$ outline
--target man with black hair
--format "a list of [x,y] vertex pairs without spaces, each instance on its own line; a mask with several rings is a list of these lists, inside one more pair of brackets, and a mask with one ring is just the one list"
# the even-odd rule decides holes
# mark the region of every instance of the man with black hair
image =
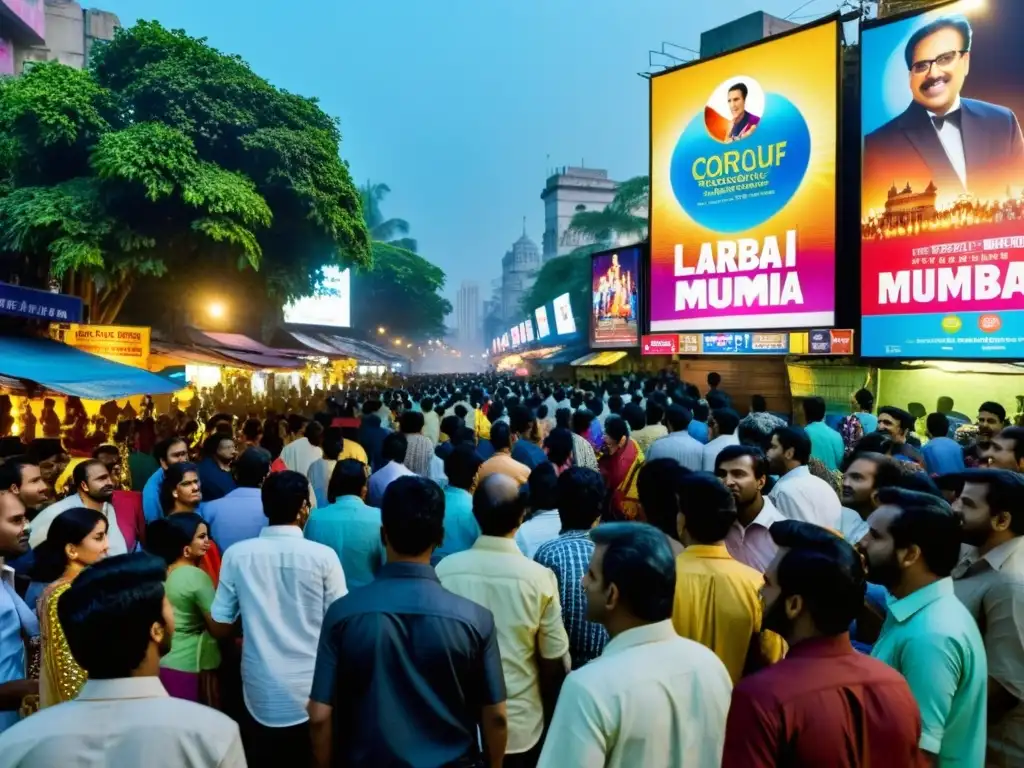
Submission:
[[915,426],[916,420],[912,414],[895,406],[882,406],[878,411],[878,431],[887,435],[893,445],[891,454],[894,458],[919,464],[923,466],[923,458],[919,450],[909,443],[908,439]]
[[[505,684],[494,619],[486,608],[443,589],[430,562],[444,536],[445,500],[439,488],[433,482],[413,475],[395,480],[384,493],[380,534],[388,559],[373,582],[335,602],[326,615],[320,641],[309,706],[315,768],[327,768],[332,765],[485,765],[499,765],[505,752],[508,735]],[[483,734],[484,754],[478,746],[477,728]],[[379,708],[380,702],[389,702],[386,716]]]
[[692,413],[681,405],[672,404],[666,410],[666,423],[669,431],[668,435],[653,442],[649,452],[645,454],[645,460],[650,461],[661,458],[672,458],[683,467],[694,472],[701,470],[703,463],[703,444],[692,437],[687,431],[692,419]]
[[779,512],[788,518],[812,523],[838,531],[841,524],[841,506],[839,498],[830,484],[811,474],[807,466],[811,455],[811,441],[805,430],[794,426],[777,427],[771,434],[771,442],[767,454],[770,470],[780,477],[769,495]]
[[984,638],[988,662],[988,761],[997,765],[1024,765],[1024,630],[1021,623],[1024,616],[1024,475],[1002,469],[975,469],[962,473],[963,489],[952,508],[962,521],[962,540],[971,549],[952,572],[954,591],[976,620]]
[[488,477],[495,474],[500,474],[511,478],[520,486],[525,485],[528,480],[531,471],[529,467],[512,457],[513,448],[519,441],[509,424],[499,422],[492,425],[491,429],[490,442],[495,451],[491,457],[484,461],[479,470],[479,478],[481,482]]
[[246,768],[238,726],[224,714],[190,701],[170,697],[159,680],[160,660],[170,649],[175,617],[165,595],[166,567],[161,559],[143,553],[106,558],[83,572],[58,602],[58,618],[73,657],[89,676],[75,700],[42,710],[0,734],[0,763],[21,768],[49,768],[73,765],[87,768],[144,765],[148,768]]
[[298,472],[287,470],[269,475],[261,488],[261,497],[269,525],[261,531],[259,537],[239,542],[224,552],[216,596],[210,612],[215,626],[210,628],[218,638],[232,637],[235,623],[241,616],[246,636],[242,648],[242,678],[245,708],[242,729],[249,766],[277,765],[274,755],[286,754],[299,765],[308,764],[310,749],[307,706],[321,626],[329,606],[348,591],[338,556],[331,548],[304,538],[302,530],[310,511],[308,479]]
[[663,423],[665,416],[665,408],[659,403],[651,399],[647,401],[645,416],[645,425],[640,429],[633,431],[632,437],[646,456],[655,441],[667,435],[668,431]]
[[235,460],[232,471],[236,488],[222,498],[202,506],[202,514],[209,527],[209,535],[217,544],[222,554],[237,542],[258,537],[260,533],[269,523],[263,509],[260,489],[270,473],[271,461],[270,454],[262,448],[251,447],[245,449]]
[[547,436],[544,441],[544,450],[549,463],[555,468],[556,474],[564,471],[574,464],[575,443],[573,433],[567,427],[555,427]]
[[736,503],[737,517],[725,538],[725,545],[730,555],[743,564],[763,573],[777,553],[777,548],[770,534],[770,528],[776,523],[786,519],[763,492],[768,476],[768,462],[763,452],[757,448],[741,445],[733,445],[723,449],[716,458],[715,474],[733,497]]
[[825,421],[827,407],[824,398],[817,397],[805,397],[802,401],[802,408],[805,419],[805,431],[810,438],[812,447],[811,456],[820,460],[830,472],[838,470],[843,460],[845,451],[843,440],[839,432],[828,426]]
[[0,468],[0,492],[8,492],[20,498],[26,508],[30,520],[34,519],[37,513],[47,502],[50,498],[50,490],[43,478],[38,465],[29,457],[22,454],[6,458]]
[[30,543],[33,549],[45,542],[52,521],[67,509],[82,507],[98,511],[108,519],[108,535],[109,552],[110,556],[128,553],[127,546],[123,533],[118,525],[111,501],[115,488],[109,471],[102,461],[95,459],[88,459],[75,465],[72,474],[72,491],[69,496],[45,508],[33,519],[30,534]]
[[153,453],[154,458],[159,462],[159,468],[149,477],[143,489],[143,510],[147,524],[164,516],[160,497],[160,491],[163,481],[164,473],[169,466],[189,460],[188,443],[180,437],[173,436],[160,441],[154,446]]
[[547,460],[544,450],[531,439],[537,434],[537,419],[533,412],[526,406],[518,406],[510,410],[510,427],[516,438],[513,445],[511,454],[512,458],[532,470]]
[[[305,475],[312,464],[322,457],[322,444],[325,428],[321,421],[313,420],[306,423],[303,436],[286,445],[279,456],[287,468]],[[289,420],[291,429],[291,417]]]
[[382,445],[382,457],[384,464],[381,468],[372,474],[369,480],[369,486],[367,503],[371,506],[380,508],[385,490],[389,484],[400,477],[415,474],[405,464],[408,447],[407,436],[401,432],[388,433]]
[[436,566],[437,575],[444,587],[483,606],[492,612],[501,642],[501,653],[506,687],[509,692],[508,744],[503,765],[509,768],[535,765],[541,749],[541,740],[569,665],[569,642],[562,620],[558,584],[552,571],[525,557],[513,541],[522,522],[528,498],[512,478],[499,474],[481,480],[474,494],[473,510],[481,529],[481,535],[471,549],[448,556]]
[[[706,397],[713,395],[717,396],[725,401],[725,407],[731,407],[731,397],[725,391],[720,388],[722,379],[719,373],[713,371],[708,374],[706,379],[708,387],[708,391]],[[699,395],[694,396],[699,398]]]
[[533,558],[539,546],[556,538],[559,534],[561,527],[557,505],[557,485],[559,473],[551,462],[545,462],[532,471],[526,487],[529,495],[530,515],[516,533],[515,540],[520,549],[526,557]]
[[938,475],[951,474],[963,471],[965,467],[963,449],[957,442],[949,437],[950,425],[948,417],[941,413],[936,412],[928,415],[926,425],[928,440],[923,446],[921,450],[926,471],[931,475]]
[[449,453],[444,464],[445,473],[448,479],[448,485],[445,489],[444,539],[434,554],[433,560],[435,564],[448,555],[470,549],[480,536],[480,528],[473,513],[473,494],[482,462],[472,446],[459,444]]
[[879,453],[864,451],[852,454],[846,462],[842,485],[843,501],[839,531],[850,544],[855,546],[869,530],[867,521],[872,512],[880,505],[878,494],[880,489],[890,487],[901,487],[903,479],[903,471],[894,459]]
[[716,460],[720,451],[729,446],[738,445],[739,439],[736,433],[740,418],[738,414],[730,408],[721,408],[714,411],[709,421],[710,439],[708,443],[702,447],[702,471],[714,473]]
[[1024,473],[1024,427],[1007,427],[989,440],[986,447],[978,450],[984,465],[994,469],[1004,469],[1019,473]]
[[680,506],[677,521],[679,537],[685,548],[676,559],[676,583],[672,622],[679,634],[707,646],[722,660],[734,684],[742,677],[750,659],[761,657],[770,664],[782,657],[782,645],[777,635],[762,632],[762,609],[758,594],[763,578],[761,573],[735,560],[725,547],[725,539],[737,517],[735,500],[732,494],[715,476],[700,471],[679,476],[677,491]]
[[435,454],[444,461],[448,455],[454,447],[453,442],[455,436],[459,430],[465,426],[464,421],[455,415],[450,415],[443,418],[440,423],[439,433],[446,439],[435,447]]
[[960,520],[945,501],[934,496],[896,488],[884,488],[878,493],[881,504],[869,517],[870,531],[857,546],[867,562],[868,579],[887,588],[893,597],[881,633],[871,653],[905,676],[922,714],[921,749],[938,765],[982,766],[985,761],[987,663],[984,643],[972,615],[956,596],[950,575],[959,560],[961,537]]
[[366,464],[355,459],[343,459],[335,465],[327,492],[327,504],[312,511],[304,528],[305,539],[323,544],[334,550],[340,560],[348,587],[352,589],[371,583],[384,562],[384,554],[379,534],[381,522],[380,511],[366,504],[368,469]]
[[722,768],[772,768],[784,764],[854,768],[869,765],[913,766],[919,764],[920,713],[905,679],[888,665],[854,650],[847,630],[864,602],[866,583],[863,566],[852,546],[830,532],[809,523],[785,520],[772,526],[771,533],[779,551],[767,569],[761,593],[765,608],[764,627],[780,634],[790,647],[785,660],[738,683],[731,698]]
[[604,509],[606,494],[603,480],[597,471],[574,466],[558,477],[555,492],[555,503],[561,530],[554,539],[540,545],[533,556],[536,562],[551,569],[557,579],[562,610],[562,617],[569,640],[570,659],[575,670],[600,655],[608,639],[607,633],[603,627],[588,620],[585,596],[580,586],[594,550],[594,543],[588,534],[600,518]]
[[236,486],[231,473],[231,467],[237,455],[237,448],[233,437],[230,433],[214,432],[203,444],[203,460],[197,465],[204,502],[214,501],[228,495]]
[[664,534],[648,524],[630,522],[600,525],[589,533],[595,547],[583,582],[589,619],[606,627],[611,639],[600,657],[570,674],[564,685],[539,764],[542,768],[563,768],[567,766],[604,766],[611,768],[678,766],[719,767],[721,759],[731,686],[727,670],[708,648],[676,635],[670,620],[675,586],[671,549]]
[[[20,720],[18,712],[25,697],[39,694],[39,679],[29,679],[26,661],[26,639],[39,637],[40,630],[36,614],[16,592],[13,567],[5,564],[4,559],[22,558],[29,551],[29,533],[27,511],[21,499],[16,494],[0,491],[0,734]],[[6,758],[7,752],[0,753]]]

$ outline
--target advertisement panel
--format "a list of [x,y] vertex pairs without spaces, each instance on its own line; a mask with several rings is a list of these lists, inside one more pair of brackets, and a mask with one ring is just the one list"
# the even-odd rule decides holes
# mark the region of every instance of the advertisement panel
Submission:
[[554,299],[553,304],[555,319],[556,333],[560,336],[576,333],[576,328],[571,306],[570,297],[567,292]]
[[1024,92],[1019,85],[1024,66],[1024,49],[1019,40],[1024,24],[1024,4],[1018,0],[952,3],[909,17],[900,17],[867,27],[862,34],[863,83],[861,105],[863,138],[862,223],[862,355],[869,356],[952,358],[1021,358],[1024,351],[1024,146],[1019,119],[1024,112]]
[[88,353],[119,363],[148,370],[150,351],[151,331],[149,327],[82,325],[71,323],[52,323],[49,329],[50,338]]
[[839,25],[836,17],[716,58],[704,60],[651,77],[651,244],[650,293],[651,331],[751,329],[826,326],[834,323],[838,61]]
[[680,338],[678,334],[655,334],[651,335],[643,335],[642,340],[641,349],[642,355],[673,355],[679,353],[679,342]]
[[637,346],[640,334],[639,289],[641,254],[639,247],[630,247],[610,252],[594,254],[591,265],[592,281],[592,309],[590,323],[590,347],[595,348],[620,348]]
[[543,339],[547,337],[551,333],[549,323],[546,306],[536,308],[535,313],[538,332],[538,338]]
[[513,349],[520,346],[521,340],[520,331],[519,326],[513,326],[510,332],[511,334],[511,341]]
[[332,327],[349,327],[351,322],[350,313],[350,269],[340,270],[333,267],[324,268],[319,295],[301,298],[286,305],[283,311],[285,323]]

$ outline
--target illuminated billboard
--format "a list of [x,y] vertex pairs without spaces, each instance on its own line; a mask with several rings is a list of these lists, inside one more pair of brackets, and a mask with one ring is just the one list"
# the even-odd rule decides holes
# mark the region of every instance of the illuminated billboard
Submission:
[[1024,3],[1019,0],[988,0],[984,3],[956,3],[866,26],[862,34],[862,93],[863,167],[861,213],[862,259],[861,263],[862,355],[870,357],[1021,358],[1024,351],[1024,148],[1019,118],[1024,112],[1024,92],[1019,85],[1024,59],[1019,33],[1024,27]]
[[590,347],[595,348],[621,348],[638,346],[640,336],[640,279],[641,257],[640,248],[635,246],[593,255],[591,267],[592,307],[590,322]]
[[560,336],[576,333],[576,328],[571,306],[570,295],[566,293],[554,299],[553,304],[556,332]]
[[827,326],[834,323],[838,72],[839,26],[836,16],[718,57],[701,60],[651,77],[650,332],[755,329]]
[[536,308],[535,313],[538,332],[538,338],[543,339],[550,335],[551,331],[550,329],[546,306]]
[[285,306],[283,311],[284,323],[306,325],[337,327],[349,327],[351,322],[350,317],[350,269],[341,270],[331,267],[324,269],[319,295],[301,298]]

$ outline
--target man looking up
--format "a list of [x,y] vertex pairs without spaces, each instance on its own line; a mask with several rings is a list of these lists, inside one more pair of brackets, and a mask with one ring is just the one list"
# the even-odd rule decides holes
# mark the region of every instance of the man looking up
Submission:
[[725,540],[726,547],[730,555],[740,562],[760,572],[764,572],[775,556],[777,548],[769,532],[773,524],[786,519],[763,492],[768,473],[767,458],[758,448],[736,445],[724,448],[716,458],[715,474],[734,498],[738,515],[730,528]]
[[811,442],[805,430],[799,427],[784,426],[772,431],[770,447],[767,453],[770,470],[779,475],[779,479],[770,493],[770,497],[779,512],[790,519],[801,520],[836,530],[840,528],[841,506],[838,496],[827,482],[811,474],[807,466],[811,453]]
[[722,767],[727,768],[772,768],[784,764],[846,768],[874,765],[912,766],[918,764],[921,723],[918,708],[905,679],[888,665],[853,650],[847,630],[863,603],[866,585],[864,570],[854,548],[830,532],[809,523],[786,520],[773,525],[771,534],[779,550],[766,572],[762,595],[765,606],[765,628],[779,633],[790,647],[785,660],[738,683],[732,695]]
[[119,528],[111,501],[115,488],[109,471],[103,463],[96,459],[90,459],[75,465],[72,474],[72,484],[75,491],[66,498],[47,507],[35,519],[31,527],[30,543],[34,549],[45,541],[51,524],[58,515],[67,509],[83,507],[102,513],[108,520],[108,543],[110,556],[127,553],[127,547],[123,534]]
[[954,592],[975,618],[984,637],[988,663],[988,762],[997,765],[1024,765],[1024,631],[1021,621],[1024,616],[1024,475],[1005,470],[979,469],[963,472],[964,488],[952,508],[962,518],[962,541],[972,548],[952,572]]
[[887,588],[895,600],[891,602],[880,635],[871,653],[905,676],[922,715],[921,749],[938,765],[982,766],[985,760],[987,663],[984,642],[970,613],[956,597],[950,575],[959,558],[961,538],[960,520],[945,502],[936,496],[888,487],[879,492],[880,505],[869,518],[870,531],[857,546],[867,562],[869,580]]
[[1007,427],[990,439],[986,448],[980,450],[981,457],[986,466],[995,469],[1004,469],[1019,473],[1024,473],[1024,427]]

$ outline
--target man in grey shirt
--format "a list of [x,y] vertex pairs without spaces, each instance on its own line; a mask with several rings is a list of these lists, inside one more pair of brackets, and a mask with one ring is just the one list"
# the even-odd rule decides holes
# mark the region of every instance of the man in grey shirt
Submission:
[[673,403],[666,410],[666,418],[669,434],[655,441],[645,457],[647,461],[662,458],[674,459],[683,467],[695,472],[701,471],[702,467],[704,446],[687,432],[692,416],[691,412],[682,406]]

